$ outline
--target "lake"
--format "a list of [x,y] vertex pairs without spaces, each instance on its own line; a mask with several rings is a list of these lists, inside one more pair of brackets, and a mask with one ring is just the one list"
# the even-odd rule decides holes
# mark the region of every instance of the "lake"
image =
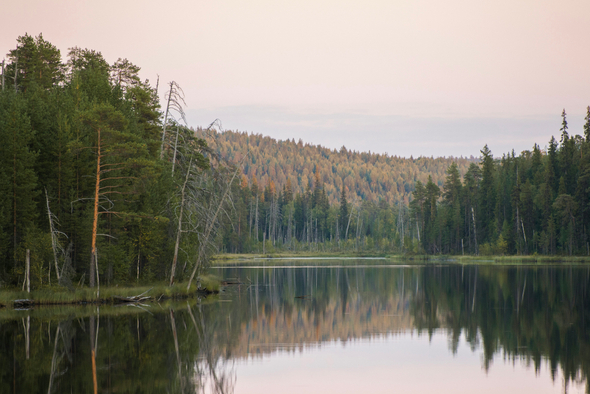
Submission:
[[221,294],[207,299],[128,306],[97,306],[0,311],[0,393],[93,393],[177,393],[394,393],[590,393],[587,378],[590,367],[590,266],[531,266],[391,265],[381,260],[268,260],[212,268],[212,273],[239,284],[227,286]]

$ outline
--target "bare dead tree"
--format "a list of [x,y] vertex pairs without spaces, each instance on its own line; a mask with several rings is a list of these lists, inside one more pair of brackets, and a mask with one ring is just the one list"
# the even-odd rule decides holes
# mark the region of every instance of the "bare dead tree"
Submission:
[[[198,198],[193,199],[193,208],[200,212],[198,224],[194,222],[195,226],[193,231],[198,234],[199,240],[197,258],[187,286],[187,292],[190,286],[208,251],[212,245],[211,237],[219,227],[219,214],[223,209],[226,201],[231,201],[230,193],[233,182],[242,168],[238,166],[232,173],[228,173],[228,171],[218,171],[213,178],[213,182],[217,184],[213,189],[214,193],[214,198],[204,198]],[[201,223],[205,224],[203,227]]]
[[170,276],[170,286],[174,283],[178,258],[178,253],[180,249],[182,234],[190,232],[194,225],[189,224],[194,213],[193,210],[195,190],[191,189],[202,187],[195,183],[195,179],[200,179],[203,175],[203,171],[210,168],[209,158],[213,153],[208,147],[204,140],[196,137],[193,131],[183,128],[182,132],[183,132],[181,148],[178,152],[179,165],[185,174],[179,196],[180,202],[173,210],[178,213],[176,232],[176,239],[173,259]]
[[[57,277],[59,284],[60,278],[60,274],[58,264],[58,255],[63,256],[65,252],[59,241],[59,236],[61,235],[67,238],[66,234],[57,230],[56,227],[59,223],[57,217],[51,212],[47,190],[45,188],[47,210],[50,229],[52,248],[54,259],[55,268]],[[51,284],[51,264],[49,264],[49,284]]]
[[164,155],[164,147],[165,143],[168,120],[169,115],[173,112],[179,115],[186,125],[186,120],[184,111],[183,106],[186,106],[186,103],[184,99],[184,93],[180,86],[174,80],[169,83],[170,88],[166,95],[167,99],[167,103],[164,120],[163,127],[161,146],[160,151],[160,159],[163,159]]
[[[210,147],[211,169],[199,172],[190,178],[187,189],[187,205],[186,209],[188,217],[184,231],[195,234],[197,247],[195,263],[187,287],[187,292],[198,271],[203,268],[203,264],[207,259],[207,255],[217,248],[213,242],[220,226],[220,220],[222,216],[230,217],[228,210],[234,210],[231,189],[234,181],[241,170],[242,161],[248,156],[246,154],[237,166],[233,166],[211,153],[215,150]],[[221,123],[216,119],[204,132],[210,133],[213,127]],[[216,144],[214,138],[209,138],[209,143],[212,145]],[[215,133],[205,134],[206,137],[214,137]]]
[[178,216],[178,220],[177,233],[175,245],[174,254],[171,270],[170,279],[169,285],[172,286],[174,282],[174,278],[175,274],[178,255],[180,244],[180,240],[182,232],[182,224],[183,216],[185,201],[185,193],[187,184],[189,179],[192,166],[192,157],[187,168],[185,180],[182,187],[181,192],[180,212]]

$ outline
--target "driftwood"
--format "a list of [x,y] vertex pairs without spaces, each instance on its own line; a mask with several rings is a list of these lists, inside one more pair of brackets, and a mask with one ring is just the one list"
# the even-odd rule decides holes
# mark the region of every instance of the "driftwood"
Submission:
[[143,301],[148,300],[152,298],[151,296],[145,296],[146,292],[147,293],[154,288],[150,288],[150,289],[138,295],[134,296],[122,297],[124,296],[114,296],[113,298],[115,303],[140,303]]

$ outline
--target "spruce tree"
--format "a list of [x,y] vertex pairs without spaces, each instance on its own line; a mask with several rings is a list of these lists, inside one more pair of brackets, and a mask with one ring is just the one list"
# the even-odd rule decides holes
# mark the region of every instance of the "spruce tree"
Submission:
[[478,238],[480,238],[482,242],[491,242],[494,232],[494,216],[496,196],[494,177],[494,160],[491,152],[486,144],[481,151],[482,155],[481,163],[482,171],[482,176],[479,195],[479,218],[481,225],[481,231],[478,232]]

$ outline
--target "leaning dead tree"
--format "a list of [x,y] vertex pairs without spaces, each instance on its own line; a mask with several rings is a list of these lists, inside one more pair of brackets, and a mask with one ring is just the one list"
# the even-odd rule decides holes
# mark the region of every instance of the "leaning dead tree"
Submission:
[[183,129],[182,143],[178,156],[180,162],[181,172],[185,174],[182,178],[182,187],[180,188],[179,203],[174,207],[174,211],[177,217],[176,236],[174,252],[170,275],[170,286],[175,282],[176,270],[182,235],[185,233],[186,221],[190,218],[187,217],[188,207],[187,194],[190,194],[187,185],[189,189],[193,183],[189,184],[190,177],[199,177],[203,172],[209,168],[209,157],[212,153],[203,139],[196,138],[193,132],[187,129]]
[[[192,134],[185,134],[184,141],[190,141],[190,144],[183,144],[179,152],[179,167],[182,174],[182,186],[179,185],[180,194],[178,198],[179,202],[174,208],[177,218],[175,251],[171,269],[170,284],[174,284],[179,253],[182,243],[181,237],[186,237],[185,242],[191,250],[183,250],[186,260],[182,272],[184,272],[190,260],[193,267],[187,289],[190,288],[192,281],[209,254],[215,250],[215,239],[223,217],[229,217],[228,210],[234,209],[231,194],[231,188],[240,171],[240,167],[233,166],[217,157],[204,140],[196,137]],[[220,122],[215,121],[205,131],[209,131]]]
[[225,205],[228,204],[233,208],[233,203],[231,200],[231,188],[233,183],[237,176],[241,171],[241,167],[234,168],[223,168],[212,176],[213,191],[208,198],[203,199],[203,204],[195,204],[195,208],[200,208],[201,212],[201,219],[195,228],[195,232],[199,235],[198,251],[196,260],[190,277],[187,286],[188,291],[195,276],[199,269],[201,269],[209,250],[216,248],[212,241],[217,232],[220,227],[220,214],[224,214],[229,217],[226,211]]
[[[164,149],[166,141],[169,116],[175,113],[186,123],[186,119],[184,111],[183,106],[187,106],[184,99],[184,93],[180,86],[174,81],[169,83],[170,88],[166,95],[167,102],[164,119],[160,151],[160,159],[163,159],[164,155]],[[177,136],[179,131],[177,127]]]
[[[56,229],[59,224],[57,217],[51,212],[47,190],[45,188],[46,201],[48,217],[49,222],[51,239],[56,274],[59,284],[60,280],[60,272],[58,264],[58,256],[65,256],[65,252],[59,241],[59,236],[64,236],[67,238],[66,234]],[[49,264],[49,284],[51,284],[51,264]]]

